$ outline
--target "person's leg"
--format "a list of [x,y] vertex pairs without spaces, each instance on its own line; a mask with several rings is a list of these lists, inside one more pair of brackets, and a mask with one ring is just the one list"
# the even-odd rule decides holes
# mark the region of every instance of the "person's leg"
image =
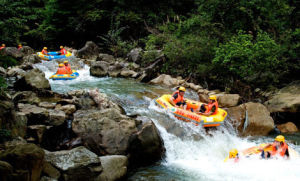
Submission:
[[265,159],[265,154],[264,149],[261,154],[261,158]]

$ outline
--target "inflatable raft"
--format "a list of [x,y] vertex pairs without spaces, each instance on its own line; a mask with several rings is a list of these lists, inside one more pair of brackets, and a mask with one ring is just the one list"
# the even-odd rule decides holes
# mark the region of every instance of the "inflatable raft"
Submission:
[[219,126],[224,123],[223,122],[227,115],[226,111],[220,108],[218,108],[218,110],[216,114],[208,116],[206,116],[189,111],[191,108],[195,109],[203,104],[203,103],[187,99],[186,98],[187,106],[187,110],[181,109],[182,108],[177,108],[170,104],[169,101],[171,97],[171,95],[170,94],[166,94],[157,99],[156,100],[156,104],[169,111],[177,118],[184,121],[189,122],[191,122],[196,125],[201,125],[204,127],[215,127]]
[[71,52],[67,51],[67,54],[63,55],[59,55],[61,54],[58,52],[48,52],[48,55],[45,55],[40,52],[37,53],[37,54],[40,58],[44,60],[49,60],[47,61],[55,59],[60,59],[69,57],[73,55]]
[[71,74],[53,74],[53,75],[49,77],[49,79],[56,80],[72,80],[78,77],[79,75],[79,73],[77,71],[73,70],[72,69],[73,73]]
[[[271,144],[273,143],[263,143],[261,144],[260,145],[251,147],[240,152],[239,155],[240,155],[244,158],[245,156],[246,158],[251,156],[254,155],[260,155],[262,151],[262,150],[266,145]],[[296,158],[300,158],[300,157],[299,153],[295,150],[293,148],[289,147],[288,149],[289,151],[289,155],[291,159]],[[272,147],[271,145],[267,147],[263,150],[266,152],[267,151],[271,152],[272,151]],[[224,161],[224,162],[228,161],[229,157],[227,156]]]

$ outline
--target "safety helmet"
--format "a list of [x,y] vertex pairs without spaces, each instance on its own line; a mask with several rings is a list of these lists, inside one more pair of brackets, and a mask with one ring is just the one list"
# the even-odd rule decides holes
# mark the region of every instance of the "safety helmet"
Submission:
[[237,156],[238,152],[238,150],[237,149],[233,149],[231,150],[230,150],[229,154],[229,158],[235,158]]
[[177,90],[185,92],[186,91],[185,87],[181,87],[183,86],[179,87],[179,89]]
[[59,67],[63,67],[65,65],[61,63],[60,62]]
[[22,46],[22,44],[18,44],[18,46]]
[[62,62],[64,63],[68,63],[67,59],[66,61]]
[[210,95],[209,98],[211,100],[215,100],[216,102],[217,98],[216,95]]
[[60,49],[65,48],[62,46],[60,46]]
[[47,47],[42,48],[45,49],[47,49]]
[[275,141],[281,142],[285,142],[285,140],[284,136],[280,135],[278,135],[275,139]]
[[2,44],[3,47],[5,47],[5,44]]

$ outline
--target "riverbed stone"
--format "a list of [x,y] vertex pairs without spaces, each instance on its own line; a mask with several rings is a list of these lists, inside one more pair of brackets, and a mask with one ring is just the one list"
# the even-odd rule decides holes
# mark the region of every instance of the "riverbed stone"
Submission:
[[96,62],[92,62],[90,69],[90,73],[92,76],[101,77],[107,76],[108,74],[109,63],[108,63],[104,61],[98,61]]
[[125,154],[128,148],[129,140],[130,135],[137,131],[135,121],[126,116],[121,114],[119,110],[112,108],[97,110],[78,110],[74,115],[74,119],[72,123],[72,128],[75,133],[80,136],[87,147],[99,155],[112,154]]
[[3,49],[2,48],[1,54],[8,56],[10,56],[16,59],[20,60],[24,55],[24,54],[15,47],[7,47]]
[[7,162],[12,166],[15,174],[18,179],[23,180],[39,181],[40,179],[41,174],[44,162],[44,158],[45,154],[43,150],[39,147],[33,144],[21,144],[13,147],[11,147],[2,152],[0,152],[0,160]]
[[72,104],[66,104],[68,105],[61,106],[57,105],[57,107],[55,109],[63,111],[66,115],[72,115],[76,110],[76,106]]
[[278,112],[288,112],[293,113],[300,112],[300,81],[297,81],[293,82],[287,86],[281,89],[269,100],[264,103],[264,104],[268,109],[271,113]]
[[56,105],[56,103],[45,102],[41,102],[37,105],[40,107],[48,109],[54,109]]
[[161,75],[154,79],[150,81],[151,82],[149,83],[162,85],[170,87],[177,86],[179,85],[179,80],[175,79],[177,78],[172,78],[170,75],[162,74]]
[[69,150],[65,150],[53,152],[45,151],[45,159],[62,173],[63,178],[67,181],[76,180],[93,180],[99,175],[102,170],[101,163],[99,157],[94,153],[82,146]]
[[45,73],[38,69],[33,69],[31,70],[25,74],[25,76],[15,82],[14,87],[18,90],[39,90],[43,89],[50,90],[51,88],[48,79],[45,78]]
[[34,105],[19,103],[18,105],[18,109],[24,114],[25,114],[28,120],[28,125],[33,125],[41,123],[45,123],[46,119],[48,119],[49,113],[47,109],[39,107]]
[[158,130],[155,125],[151,120],[144,117],[138,117],[137,120],[142,120],[143,124],[139,127],[141,127],[138,132],[137,132],[133,135],[132,136],[130,140],[130,146],[129,151],[131,155],[130,160],[131,163],[135,165],[147,165],[159,160],[162,158],[165,152],[163,141],[160,135]]
[[39,104],[41,100],[40,99],[37,95],[37,94],[31,91],[19,91],[15,93],[12,97],[14,103],[22,103],[35,104]]
[[30,54],[32,55],[27,55],[23,57],[23,63],[33,63],[31,64],[41,63],[42,61],[40,57],[36,54]]
[[90,89],[89,91],[89,95],[94,101],[97,105],[100,110],[103,109],[108,108],[112,108],[116,109],[120,112],[122,112],[122,108],[117,104],[111,101],[106,94],[100,92],[99,89]]
[[110,64],[113,64],[116,60],[115,59],[112,55],[106,54],[99,54],[96,60],[97,61],[104,61]]
[[82,48],[77,51],[76,50],[75,56],[83,59],[87,59],[96,60],[96,59],[98,56],[100,52],[100,48],[93,42],[91,41],[87,41],[84,47]]
[[65,119],[66,119],[66,115],[64,111],[52,109],[49,109],[48,111],[49,115],[49,119],[46,122],[50,125],[54,126],[58,126],[64,123]]
[[228,116],[233,124],[233,126],[237,128],[239,132],[240,135],[245,136],[264,136],[268,135],[268,133],[274,129],[275,125],[274,126],[274,121],[270,115],[270,113],[265,106],[259,103],[248,102],[248,103],[243,104],[238,106],[229,108],[227,109],[228,115]]
[[25,76],[26,73],[27,72],[17,67],[12,67],[14,68],[11,68],[7,70],[7,74],[5,74],[9,77],[15,77],[20,76],[21,77]]
[[239,102],[240,98],[239,94],[218,94],[216,95],[217,97],[218,103],[220,107],[230,107],[237,106]]
[[280,131],[282,133],[289,133],[298,132],[298,128],[297,127],[294,123],[290,122],[288,122],[284,124],[277,125],[277,127]]
[[137,72],[136,72],[132,70],[122,70],[120,73],[121,76],[124,77],[130,77],[135,78],[137,76]]
[[96,180],[103,181],[105,180],[110,181],[119,180],[125,176],[127,172],[127,170],[128,160],[126,156],[120,155],[110,155],[108,156],[103,156],[99,157],[103,168],[103,170],[99,176]]

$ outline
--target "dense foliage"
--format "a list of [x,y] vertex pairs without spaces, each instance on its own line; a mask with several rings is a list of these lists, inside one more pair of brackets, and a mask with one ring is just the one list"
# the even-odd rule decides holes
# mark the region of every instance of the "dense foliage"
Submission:
[[236,81],[241,81],[247,84],[260,87],[272,85],[280,86],[298,78],[294,73],[300,71],[299,55],[300,39],[299,18],[297,10],[297,1],[279,0],[187,0],[183,1],[173,0],[96,0],[92,1],[76,0],[0,0],[0,41],[14,47],[19,42],[38,48],[45,46],[56,48],[60,45],[68,45],[79,49],[87,40],[92,40],[102,47],[104,51],[117,56],[125,56],[130,49],[139,46],[147,50],[143,59],[144,63],[153,59],[155,50],[160,50],[167,56],[167,62],[162,68],[162,72],[189,77],[198,82],[205,83],[211,88],[221,88],[232,87]]

